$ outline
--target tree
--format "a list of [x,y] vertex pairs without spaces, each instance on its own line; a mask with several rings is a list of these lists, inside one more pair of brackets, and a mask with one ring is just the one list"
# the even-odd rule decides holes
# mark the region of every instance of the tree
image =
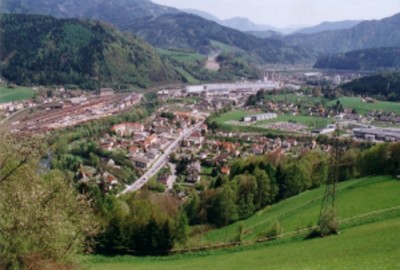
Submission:
[[27,141],[24,146],[7,138],[2,137],[0,141],[0,189],[0,262],[8,269],[58,269],[69,266],[77,262],[77,255],[87,248],[85,240],[96,233],[96,220],[87,201],[83,196],[79,196],[67,183],[61,173],[57,171],[51,171],[44,174],[38,174],[38,156],[36,141]]
[[254,172],[254,176],[257,182],[257,191],[255,195],[255,200],[256,208],[259,209],[271,203],[275,200],[275,196],[277,195],[276,189],[271,182],[271,181],[267,173],[257,168]]
[[224,187],[218,188],[216,193],[212,200],[212,207],[209,208],[209,212],[208,217],[209,221],[219,227],[225,226],[237,220],[238,218],[238,208],[236,204],[236,195],[229,185],[225,185]]
[[310,179],[307,179],[307,175],[305,169],[301,164],[293,163],[284,168],[282,180],[280,184],[280,198],[283,199],[296,195],[308,188],[311,187],[310,183]]
[[237,199],[239,218],[244,219],[250,217],[256,211],[255,202],[255,196],[257,189],[257,182],[254,176],[250,175],[239,175],[234,178],[234,181],[237,182]]

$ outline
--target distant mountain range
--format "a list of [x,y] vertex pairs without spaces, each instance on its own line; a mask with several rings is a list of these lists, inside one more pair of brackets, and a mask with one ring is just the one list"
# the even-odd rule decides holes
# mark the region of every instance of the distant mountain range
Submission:
[[318,59],[317,63],[313,66],[316,68],[325,69],[359,70],[366,70],[370,71],[388,69],[400,69],[400,47],[395,47],[391,48],[376,48],[353,51],[342,54],[324,56]]
[[196,15],[205,19],[210,20],[216,22],[221,25],[245,32],[257,32],[272,31],[276,32],[280,34],[288,34],[293,32],[299,29],[299,27],[278,28],[273,26],[254,23],[250,19],[243,17],[236,17],[222,20],[211,14],[206,12],[193,9],[185,9],[182,11],[192,14]]
[[360,20],[345,20],[347,21],[331,22],[322,22],[321,24],[311,27],[301,29],[295,32],[294,34],[314,34],[326,31],[330,31],[348,29],[353,27],[357,25],[363,21]]
[[6,79],[17,84],[30,85],[52,85],[71,84],[86,88],[93,89],[103,84],[134,85],[145,88],[155,82],[172,81],[181,80],[173,68],[163,61],[155,49],[131,34],[123,34],[108,26],[103,23],[73,19],[60,19],[42,15],[4,14],[0,17],[0,24],[2,28],[2,52],[0,56],[0,71]]
[[305,47],[317,53],[322,54],[342,53],[350,51],[370,48],[389,47],[395,47],[400,45],[400,13],[391,17],[380,20],[364,21],[349,29],[345,29],[332,31],[327,31],[314,34],[296,34],[284,37],[283,40],[290,44]]

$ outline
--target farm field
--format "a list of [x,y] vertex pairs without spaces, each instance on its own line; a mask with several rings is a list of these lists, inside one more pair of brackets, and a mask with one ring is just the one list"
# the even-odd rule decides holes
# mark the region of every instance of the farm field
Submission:
[[[248,219],[240,222],[244,227],[245,234],[242,239],[251,241],[263,236],[273,223],[277,221],[281,224],[285,233],[294,231],[305,228],[311,225],[316,225],[324,191],[324,187],[318,189],[307,191],[297,196],[288,199],[260,211]],[[395,207],[399,207],[395,214],[400,216],[400,182],[390,177],[369,177],[340,183],[338,187],[338,210],[339,222],[349,218],[384,209]],[[212,231],[197,241],[216,243],[231,241],[237,234],[238,222],[232,225]],[[341,225],[346,225],[346,222]]]
[[[360,100],[360,98],[352,97],[340,97],[342,98],[338,98],[345,108],[352,108],[356,110],[358,114],[364,114],[369,111],[374,110],[382,110],[386,112],[389,112],[400,113],[400,103],[396,102],[376,101],[373,103],[365,103]],[[328,102],[328,105],[332,106],[336,104],[336,100],[335,100]]]
[[15,101],[23,100],[32,98],[34,94],[34,92],[32,89],[28,88],[21,87],[15,88],[0,87],[0,103],[5,103]]
[[149,257],[145,258],[131,257],[130,256],[109,258],[98,256],[89,256],[85,258],[87,269],[92,270],[126,270],[130,269],[141,270],[153,269],[162,270],[172,269],[176,270],[197,269],[221,270],[230,269],[324,269],[328,270],[345,269],[400,269],[400,263],[398,257],[400,250],[400,233],[400,218],[394,218],[344,230],[339,236],[333,236],[321,239],[306,240],[296,239],[289,241],[279,240],[249,247],[243,247],[234,249],[214,251],[194,254],[190,254],[160,258]]

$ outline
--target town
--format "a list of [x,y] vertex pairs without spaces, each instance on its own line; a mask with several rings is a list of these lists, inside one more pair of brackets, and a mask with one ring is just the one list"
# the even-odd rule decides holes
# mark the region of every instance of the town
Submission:
[[[111,173],[122,169],[112,158],[102,161],[111,169],[100,172],[89,166],[84,166],[79,169],[79,181],[101,183],[105,191],[112,190],[121,194],[138,190],[148,185],[157,186],[162,190],[178,191],[184,196],[184,188],[204,184],[209,181],[211,172],[215,175],[230,175],[230,165],[235,159],[255,155],[271,154],[278,158],[287,155],[297,156],[318,148],[324,151],[329,151],[331,146],[318,137],[322,135],[332,137],[338,129],[342,138],[360,142],[400,141],[400,128],[387,128],[385,123],[397,124],[400,118],[396,113],[379,110],[358,111],[352,107],[347,107],[340,103],[340,98],[325,102],[317,80],[330,81],[334,85],[339,85],[341,78],[352,78],[358,74],[332,75],[313,72],[301,74],[279,75],[272,73],[260,81],[254,82],[241,81],[230,84],[208,84],[169,89],[161,89],[156,92],[156,99],[161,104],[154,113],[139,122],[123,122],[113,125],[95,141],[104,151],[122,153],[131,164],[137,180],[123,181]],[[58,88],[52,98],[46,98],[40,103],[27,102],[3,105],[2,109],[13,114],[6,115],[13,134],[48,132],[127,112],[132,108],[139,106],[143,98],[142,94],[115,94],[113,89],[106,88],[92,94]],[[360,108],[368,104],[372,108],[380,102],[368,97],[341,97],[358,101]]]

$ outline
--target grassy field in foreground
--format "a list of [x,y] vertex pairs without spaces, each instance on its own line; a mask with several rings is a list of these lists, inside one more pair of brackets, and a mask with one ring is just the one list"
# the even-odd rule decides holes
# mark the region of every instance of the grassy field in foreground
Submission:
[[[248,219],[240,222],[244,227],[245,233],[244,240],[255,240],[265,233],[275,221],[279,221],[285,232],[290,232],[305,228],[309,225],[316,225],[324,191],[324,187],[318,189],[305,192],[297,196],[288,199],[260,211]],[[337,193],[338,195],[337,203],[339,220],[341,220],[379,210],[400,206],[400,181],[394,179],[390,177],[380,176],[382,177],[372,177],[344,182],[339,184]],[[219,229],[210,232],[196,241],[218,243],[231,241],[237,234],[238,222],[232,225]],[[400,208],[397,212],[400,213]]]
[[[364,114],[369,111],[376,110],[382,110],[386,112],[389,112],[400,113],[400,103],[398,102],[394,102],[376,101],[373,103],[365,103],[360,100],[360,98],[350,97],[340,97],[342,98],[338,98],[345,108],[349,108],[356,109],[357,113],[362,114]],[[328,102],[328,105],[332,106],[336,104],[336,100],[335,100]]]
[[339,236],[333,236],[322,239],[304,240],[299,239],[288,241],[279,241],[228,250],[213,251],[205,253],[191,254],[161,258],[153,258],[121,257],[107,258],[99,256],[86,257],[86,265],[89,270],[126,270],[130,269],[141,270],[155,269],[160,270],[168,269],[181,270],[200,270],[205,269],[212,270],[239,269],[324,269],[328,270],[345,269],[360,269],[364,270],[373,269],[400,269],[400,262],[399,258],[400,250],[400,217],[344,230]]
[[0,87],[0,103],[4,103],[9,102],[23,100],[32,98],[34,94],[34,92],[32,89],[28,88],[21,87],[15,88]]

